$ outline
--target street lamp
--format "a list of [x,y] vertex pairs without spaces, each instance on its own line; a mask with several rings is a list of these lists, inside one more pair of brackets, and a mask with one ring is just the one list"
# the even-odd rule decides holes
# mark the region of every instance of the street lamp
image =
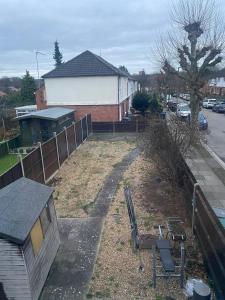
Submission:
[[46,55],[45,54],[39,51],[37,51],[35,52],[36,56],[36,64],[37,68],[38,82],[38,87],[40,90],[40,83],[39,70],[38,55],[38,54],[42,55]]

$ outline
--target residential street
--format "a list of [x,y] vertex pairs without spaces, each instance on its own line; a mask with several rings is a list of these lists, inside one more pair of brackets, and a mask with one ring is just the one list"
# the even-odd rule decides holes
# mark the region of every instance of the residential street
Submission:
[[[210,148],[224,161],[225,161],[225,115],[223,114],[213,112],[211,109],[205,109],[203,108],[202,110],[207,118],[208,120],[208,130],[204,132],[207,143]],[[178,101],[180,103],[185,103],[189,103],[184,100],[179,98]],[[172,99],[176,101],[176,97]]]

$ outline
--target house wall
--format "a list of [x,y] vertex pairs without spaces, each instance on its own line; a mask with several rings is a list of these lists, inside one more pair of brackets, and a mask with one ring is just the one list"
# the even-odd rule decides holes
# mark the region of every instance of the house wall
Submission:
[[[46,97],[48,107],[57,106],[71,108],[76,110],[76,119],[79,119],[90,113],[92,116],[92,121],[98,122],[99,121],[119,121],[129,110],[131,106],[132,98],[137,89],[137,82],[126,77],[112,76],[94,76],[90,77],[84,76],[86,77],[66,78],[49,78],[45,79]],[[126,101],[126,106],[120,104]]]
[[52,221],[49,226],[43,241],[41,249],[38,255],[35,257],[31,243],[26,243],[23,248],[25,261],[30,282],[30,288],[32,296],[31,300],[37,300],[39,296],[45,282],[51,266],[53,262],[57,252],[60,242],[58,229],[56,215],[55,210],[52,198],[49,205],[51,217]]
[[20,300],[30,300],[32,299],[31,295],[30,290],[28,275],[22,252],[19,246],[5,240],[0,239],[0,281],[2,284],[4,291],[5,296],[6,295],[7,299]]
[[117,121],[118,119],[118,105],[61,105],[59,106],[69,108],[77,110],[76,111],[76,120],[78,120],[82,118],[87,114],[91,114],[92,121],[97,122],[102,121]]
[[49,78],[45,79],[46,97],[48,107],[50,105],[112,105],[118,103],[118,87],[117,76],[90,76],[92,77],[84,76],[86,77],[62,78]]

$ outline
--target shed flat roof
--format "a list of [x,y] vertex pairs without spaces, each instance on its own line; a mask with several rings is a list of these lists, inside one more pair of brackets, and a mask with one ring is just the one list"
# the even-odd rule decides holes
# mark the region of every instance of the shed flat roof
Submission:
[[34,224],[38,218],[40,214],[53,192],[53,188],[48,187],[44,185],[31,180],[24,177],[22,177],[0,190],[0,238],[13,242],[17,244],[23,244]]
[[75,111],[72,109],[65,108],[61,107],[55,107],[53,108],[49,108],[32,112],[28,114],[21,116],[20,116],[15,119],[24,119],[33,118],[44,119],[53,120],[57,120],[66,115]]

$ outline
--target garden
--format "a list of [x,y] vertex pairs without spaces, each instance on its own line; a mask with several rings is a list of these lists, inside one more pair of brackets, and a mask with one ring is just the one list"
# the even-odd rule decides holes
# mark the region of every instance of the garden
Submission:
[[[139,232],[157,235],[157,230],[153,227],[159,224],[166,225],[167,217],[178,216],[183,222],[187,238],[185,243],[186,255],[186,276],[194,277],[207,278],[202,259],[197,243],[191,238],[191,228],[185,207],[185,199],[182,191],[175,189],[169,182],[161,177],[153,162],[140,153],[127,169],[117,187],[107,215],[104,219],[100,242],[93,273],[86,296],[86,298],[123,299],[185,299],[183,292],[180,288],[178,279],[158,279],[156,288],[153,287],[152,274],[152,249],[141,250],[140,255],[132,249],[131,228],[123,190],[125,186],[129,185],[132,191],[134,207],[135,209]],[[54,200],[58,217],[67,218],[89,218],[95,206],[95,201],[111,171],[118,165],[129,152],[136,148],[138,144],[134,135],[123,134],[99,138],[93,137],[85,142],[63,165],[50,184],[55,188]],[[143,263],[143,269],[140,273],[140,263]]]

